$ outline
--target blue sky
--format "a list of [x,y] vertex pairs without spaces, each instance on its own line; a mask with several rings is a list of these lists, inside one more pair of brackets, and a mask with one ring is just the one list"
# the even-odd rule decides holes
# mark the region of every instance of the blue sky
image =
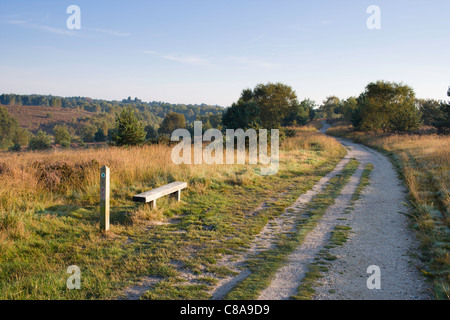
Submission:
[[[450,0],[346,1],[286,1],[242,0],[220,1],[214,0],[192,1],[157,0],[143,1],[109,1],[97,0],[45,1],[1,0],[0,7],[0,93],[47,94],[121,100],[129,96],[148,101],[164,101],[174,103],[203,103],[227,106],[238,99],[243,88],[253,88],[257,83],[281,82],[292,86],[300,99],[310,98],[319,103],[329,95],[336,95],[341,98],[359,95],[369,82],[380,80],[403,82],[413,87],[418,98],[446,99],[447,88],[450,84]],[[70,30],[66,27],[67,7],[73,4],[81,8],[81,30]],[[366,25],[368,6],[375,4],[381,8],[381,30],[369,30]]]

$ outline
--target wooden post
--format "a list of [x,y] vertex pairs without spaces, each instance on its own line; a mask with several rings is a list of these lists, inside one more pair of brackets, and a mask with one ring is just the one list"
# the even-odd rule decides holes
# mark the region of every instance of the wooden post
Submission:
[[110,168],[105,166],[101,168],[100,183],[100,229],[103,231],[108,231],[110,227]]

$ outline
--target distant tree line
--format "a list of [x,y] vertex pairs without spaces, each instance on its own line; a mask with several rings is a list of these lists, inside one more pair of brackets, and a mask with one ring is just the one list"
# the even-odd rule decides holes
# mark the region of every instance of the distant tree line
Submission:
[[[165,117],[170,113],[182,114],[187,125],[198,119],[206,119],[211,116],[221,119],[224,108],[205,104],[195,105],[173,104],[155,101],[151,102],[144,102],[139,99],[129,97],[120,101],[99,100],[83,97],[71,97],[67,98],[42,95],[31,95],[1,94],[0,99],[0,104],[16,106],[28,105],[48,107],[60,107],[87,111],[94,114],[83,117],[75,118],[65,123],[56,123],[51,126],[42,127],[34,135],[26,130],[19,127],[17,121],[10,116],[5,108],[1,108],[0,115],[1,128],[0,135],[0,149],[10,148],[16,150],[20,150],[22,146],[27,145],[33,139],[39,138],[40,143],[36,144],[32,143],[32,147],[37,145],[36,149],[44,149],[51,146],[54,137],[54,143],[67,148],[72,142],[82,146],[90,142],[107,142],[114,143],[117,136],[117,118],[125,109],[143,125],[147,141],[157,141],[163,134],[159,129]],[[50,111],[46,118],[53,118]]]
[[[351,122],[357,131],[410,132],[416,130],[423,124],[436,127],[441,133],[448,133],[450,125],[450,101],[438,101],[430,99],[417,99],[412,88],[406,85],[393,82],[377,81],[368,84],[363,92],[357,97],[352,97],[342,100],[335,96],[328,96],[319,108],[315,109],[315,102],[307,98],[299,102],[296,93],[290,86],[280,83],[259,84],[253,89],[244,89],[239,99],[228,108],[224,109],[219,106],[170,104],[161,102],[143,102],[139,99],[129,97],[119,102],[76,97],[64,98],[49,96],[4,94],[0,95],[0,103],[6,105],[37,105],[50,107],[79,108],[93,112],[93,115],[60,124],[55,124],[50,132],[39,131],[33,134],[20,127],[16,119],[10,116],[6,108],[0,106],[0,149],[20,150],[22,146],[28,145],[29,149],[45,149],[50,147],[52,143],[60,145],[65,149],[75,142],[82,147],[87,142],[108,142],[115,145],[140,145],[144,143],[166,143],[170,141],[170,135],[175,129],[186,128],[193,132],[193,121],[198,120],[202,121],[204,131],[213,128],[222,130],[229,129],[269,129],[280,128],[283,133],[286,126],[304,125],[315,118],[343,118]],[[450,88],[446,95],[450,95]]]
[[5,105],[16,105],[20,106],[25,105],[31,106],[58,107],[77,109],[97,113],[106,113],[115,114],[119,112],[123,107],[130,106],[137,109],[142,120],[150,124],[155,125],[161,123],[164,117],[170,112],[176,112],[184,115],[187,122],[194,122],[198,117],[210,114],[222,114],[223,108],[217,105],[197,104],[174,104],[158,101],[144,102],[137,98],[132,99],[129,97],[120,101],[113,101],[93,99],[86,97],[59,97],[48,95],[29,95],[7,94],[0,94],[0,104]]

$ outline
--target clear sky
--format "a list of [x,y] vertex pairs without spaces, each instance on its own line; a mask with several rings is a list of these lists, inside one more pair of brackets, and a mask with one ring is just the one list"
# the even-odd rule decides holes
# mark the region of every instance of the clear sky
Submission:
[[[183,0],[115,1],[94,0],[46,1],[0,0],[0,93],[35,94],[49,94],[63,96],[84,96],[101,99],[120,100],[129,96],[148,101],[164,101],[172,103],[203,103],[227,106],[238,99],[243,88],[253,88],[257,83],[281,82],[293,87],[300,100],[310,98],[319,103],[331,94],[343,98],[359,95],[369,82],[380,80],[403,82],[411,86],[420,98],[447,99],[446,94],[450,81],[450,0],[337,1],[333,0],[302,1],[298,0]],[[69,30],[66,25],[68,6],[74,4],[81,8],[81,30]],[[365,25],[370,15],[365,10],[373,4],[381,8],[381,30],[371,30]]]

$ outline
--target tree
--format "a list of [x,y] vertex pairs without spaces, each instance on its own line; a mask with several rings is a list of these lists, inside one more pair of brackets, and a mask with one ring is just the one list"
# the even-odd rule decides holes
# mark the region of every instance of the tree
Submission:
[[55,144],[63,144],[63,142],[67,142],[70,143],[71,141],[71,136],[66,125],[60,126],[61,125],[56,125],[54,128],[54,132]]
[[52,141],[51,136],[48,135],[41,130],[35,135],[30,138],[29,146],[28,146],[30,150],[43,150],[47,149],[51,147],[51,143]]
[[6,108],[2,107],[0,109],[0,148],[7,149],[15,144],[24,145],[28,144],[29,137],[29,133],[27,130],[20,127],[16,119],[11,116],[8,112]]
[[27,130],[19,127],[18,126],[14,132],[12,140],[14,144],[18,144],[22,146],[24,145],[28,145],[30,137],[30,132]]
[[113,137],[113,141],[119,146],[129,145],[131,146],[144,144],[145,140],[146,133],[143,125],[134,114],[133,108],[129,107],[124,107],[120,113],[116,115],[115,124],[116,133]]
[[[267,84],[258,84],[253,91],[252,100],[256,102],[261,110],[260,114],[261,124],[262,127],[268,129],[275,128],[281,124],[290,111],[299,105],[295,91],[291,87],[281,83],[269,83]],[[250,92],[245,92],[243,98],[248,98],[245,96],[250,95]]]
[[170,135],[175,130],[181,128],[186,128],[186,123],[184,115],[182,114],[177,113],[173,112],[169,112],[165,117],[158,131],[158,132],[162,134],[166,134]]
[[95,137],[98,130],[96,126],[92,124],[86,124],[81,130],[81,136],[84,142],[93,142],[95,141]]
[[303,125],[307,123],[309,119],[309,110],[306,106],[307,102],[303,103],[304,102],[300,103],[296,103],[291,106],[289,112],[283,120],[283,125]]
[[233,103],[231,107],[227,108],[222,117],[222,122],[225,128],[234,129],[244,129],[244,130],[255,127],[260,126],[261,121],[260,118],[260,110],[259,106],[256,102],[252,101],[238,101],[237,103]]
[[[438,133],[443,134],[450,134],[450,101],[438,101],[429,99],[427,100],[418,100],[419,108],[423,114],[424,123],[428,125],[432,125],[438,129]],[[450,86],[446,94],[450,97]]]
[[50,101],[50,106],[53,107],[61,107],[62,105],[61,99],[59,98],[52,98]]
[[420,111],[416,107],[414,90],[410,87],[402,84],[383,81],[368,83],[364,92],[357,99],[358,107],[352,112],[352,123],[357,130],[367,131],[370,130],[382,130],[383,132],[392,131],[412,131],[418,129],[422,124]]
[[340,106],[340,100],[338,97],[334,96],[328,96],[323,102],[321,107],[320,105],[320,110],[326,118],[330,118],[329,119],[333,118],[333,117],[335,113],[341,113]]
[[349,122],[352,118],[352,115],[357,108],[358,106],[357,98],[353,97],[350,97],[345,100],[341,102],[341,108],[344,119],[348,120]]
[[249,89],[243,90],[238,101],[225,111],[223,118],[223,123],[225,127],[232,128],[238,128],[261,127],[267,129],[278,128],[282,123],[293,121],[292,118],[298,113],[300,106],[295,92],[291,87],[281,83],[269,83],[267,84],[258,84],[253,90]]
[[316,112],[314,108],[316,105],[315,101],[310,99],[304,99],[301,103],[302,107],[303,106],[307,111],[308,109],[309,121],[311,121],[315,118]]
[[400,108],[393,114],[391,122],[392,128],[395,131],[401,131],[399,132],[408,131],[413,131],[419,129],[423,122],[422,119],[422,113],[414,107],[409,108],[405,107],[404,108]]
[[98,142],[102,142],[106,141],[107,135],[105,134],[103,129],[99,128],[98,129],[94,136],[94,141]]
[[152,141],[156,141],[156,140],[158,137],[158,133],[156,129],[151,125],[147,125],[146,127],[145,125],[146,138],[147,140]]
[[438,101],[431,99],[419,99],[418,98],[417,103],[419,109],[422,113],[423,121],[425,125],[433,125],[434,122],[439,120],[443,118],[444,114],[443,115],[443,111],[441,108],[441,103]]

